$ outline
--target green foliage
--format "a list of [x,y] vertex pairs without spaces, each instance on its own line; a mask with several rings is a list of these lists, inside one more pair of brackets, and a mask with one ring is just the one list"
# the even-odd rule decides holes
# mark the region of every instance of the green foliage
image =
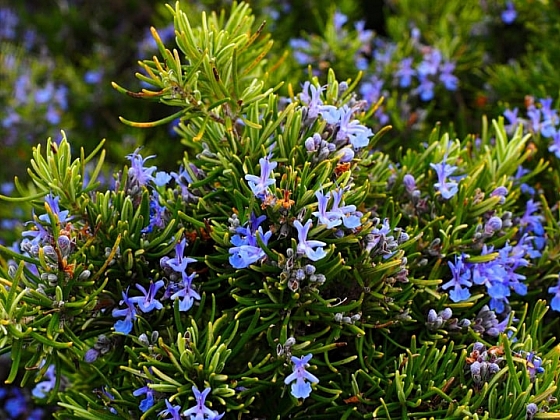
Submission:
[[[428,419],[524,418],[529,403],[543,410],[536,418],[558,418],[558,367],[560,352],[556,337],[557,321],[547,308],[545,290],[558,275],[556,205],[548,206],[560,182],[542,138],[529,136],[522,125],[507,130],[503,121],[482,119],[480,136],[467,135],[461,140],[437,125],[422,141],[385,152],[387,126],[373,134],[365,125],[383,104],[366,105],[357,94],[359,74],[351,80],[350,61],[341,52],[357,53],[360,45],[349,42],[333,54],[344,80],[338,81],[329,61],[326,71],[284,97],[268,55],[273,43],[246,3],[233,4],[230,10],[192,18],[179,3],[167,9],[174,19],[175,47],[169,48],[153,28],[159,55],[140,62],[138,80],[152,87],[134,91],[112,84],[121,93],[174,108],[152,122],[121,121],[135,128],[149,128],[179,119],[176,132],[186,150],[176,173],[156,172],[137,151],[127,156],[130,164],[114,174],[115,187],[103,188],[98,181],[104,161],[103,141],[87,157],[83,149],[74,161],[67,138],[34,149],[29,172],[31,185],[15,182],[20,197],[1,199],[30,203],[35,209],[19,253],[3,245],[0,272],[0,351],[12,357],[7,383],[42,384],[52,366],[55,373],[46,402],[59,405],[54,417],[64,419],[158,418],[168,403],[179,405],[181,413],[198,403],[195,390],[211,389],[204,406],[229,418]],[[496,264],[513,279],[502,297],[471,273],[468,297],[458,300],[451,285],[459,259],[477,270]],[[543,185],[533,198],[541,204],[536,221],[543,221],[545,232],[541,234],[525,220],[528,198],[521,185],[538,181]],[[474,23],[479,18],[472,7],[461,9],[455,4],[434,5],[417,25],[429,27],[433,15],[447,12]],[[449,39],[450,25],[443,22],[430,36],[442,40],[441,50],[451,57],[459,53],[464,28]],[[309,396],[286,382],[303,356],[308,356]],[[338,41],[333,22],[326,25],[325,45],[316,37],[317,48]],[[433,321],[431,313],[449,308],[452,313]],[[496,324],[482,326],[482,318],[492,312]],[[542,248],[532,242],[534,235],[548,240]],[[473,364],[486,362],[484,374],[477,374]],[[404,21],[395,17],[395,31],[404,31]],[[486,227],[492,217],[500,220],[498,229]],[[416,11],[415,2],[403,2],[400,7]],[[530,174],[517,175],[521,166],[531,167]],[[188,289],[183,301],[176,295]],[[241,252],[249,245],[252,256]]]

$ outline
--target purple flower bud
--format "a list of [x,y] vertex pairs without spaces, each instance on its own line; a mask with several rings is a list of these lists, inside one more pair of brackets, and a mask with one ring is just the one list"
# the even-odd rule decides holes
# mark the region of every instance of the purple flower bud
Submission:
[[307,151],[312,152],[316,151],[316,146],[315,142],[312,137],[308,137],[305,141],[305,146]]
[[473,346],[473,352],[477,352],[480,353],[484,352],[485,348],[484,344],[480,342],[475,342]]
[[529,403],[526,408],[526,420],[532,420],[539,410],[537,404],[533,403]]
[[410,193],[412,193],[415,189],[416,191],[416,183],[414,177],[410,174],[405,174],[403,178],[403,183],[405,186],[406,190]]
[[452,312],[451,308],[446,308],[440,312],[439,315],[444,321],[446,321],[451,318],[452,314]]
[[345,147],[341,149],[337,155],[338,158],[340,163],[350,162],[354,158],[355,154],[354,150],[349,147]]
[[496,373],[500,370],[500,368],[497,363],[488,363],[488,369],[490,373],[492,375]]
[[100,353],[96,350],[92,348],[87,351],[84,356],[84,361],[87,363],[92,363],[98,358],[99,354]]
[[508,192],[507,188],[503,186],[498,186],[500,187],[495,188],[490,195],[491,196],[500,196],[504,197],[507,196]]
[[499,231],[502,227],[502,220],[501,218],[496,216],[492,216],[486,223],[484,229],[485,233],[488,235],[493,235],[495,231]]
[[308,275],[313,275],[315,273],[316,269],[316,267],[310,264],[307,264],[305,267],[305,273]]
[[437,314],[435,310],[434,309],[430,309],[427,316],[427,319],[429,323],[435,323],[437,320]]
[[477,361],[474,361],[470,366],[471,375],[473,375],[473,377],[478,376],[480,376],[481,370],[481,362]]

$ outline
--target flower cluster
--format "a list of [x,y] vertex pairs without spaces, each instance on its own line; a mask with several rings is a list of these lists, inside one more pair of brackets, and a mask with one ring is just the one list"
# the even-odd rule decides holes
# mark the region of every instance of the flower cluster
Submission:
[[[373,134],[372,130],[361,123],[355,116],[364,109],[364,101],[358,101],[351,106],[345,104],[340,107],[324,103],[321,97],[324,87],[318,87],[307,81],[302,85],[302,91],[299,96],[304,108],[308,122],[312,124],[320,115],[329,125],[331,134],[327,140],[319,133],[315,133],[305,140],[305,146],[309,154],[313,155],[315,161],[321,161],[333,156],[337,156],[340,163],[350,162],[354,157],[354,151],[367,147]],[[339,94],[343,93],[345,86],[341,83]]]
[[519,108],[516,107],[512,110],[508,108],[503,113],[509,124],[506,126],[511,133],[520,124],[524,124],[530,132],[549,140],[548,150],[552,153],[554,153],[556,157],[560,158],[560,119],[557,111],[553,106],[553,99],[549,97],[535,100],[532,96],[526,100],[526,117],[519,116]]
[[0,389],[0,403],[1,401],[0,415],[3,419],[10,420],[15,420],[23,418],[30,420],[42,420],[49,417],[49,413],[43,407],[35,407],[29,394],[28,391],[17,386],[11,386],[3,385]]
[[503,350],[498,347],[492,347],[486,350],[486,346],[480,342],[474,343],[472,351],[465,361],[469,366],[469,370],[474,382],[475,388],[479,389],[495,375],[500,369],[499,365],[503,360]]
[[427,315],[426,325],[429,331],[435,331],[441,328],[450,330],[451,331],[457,331],[469,326],[471,324],[469,320],[465,319],[460,320],[460,321],[456,318],[452,318],[453,313],[451,308],[448,307],[438,312],[437,313],[434,309],[430,309]]
[[450,298],[455,302],[467,300],[471,294],[469,290],[472,285],[484,285],[490,297],[489,307],[501,314],[506,311],[511,290],[520,295],[526,295],[528,286],[523,282],[526,277],[517,271],[530,265],[528,258],[533,258],[539,254],[528,235],[524,235],[519,240],[517,244],[513,245],[507,243],[503,248],[496,250],[491,246],[484,245],[482,250],[481,255],[495,256],[487,262],[475,263],[470,263],[466,254],[456,256],[455,263],[448,262],[453,278],[441,286],[445,290],[453,288],[449,293]]
[[[196,261],[195,259],[184,256],[184,251],[186,244],[186,239],[182,239],[175,247],[175,257],[163,257],[160,263],[162,268],[169,276],[169,282],[162,297],[164,299],[178,300],[178,306],[180,311],[188,311],[192,306],[195,300],[200,300],[200,296],[196,290],[192,287],[192,282],[196,275],[195,272],[188,274],[188,264]],[[113,317],[125,317],[125,320],[118,320],[114,326],[116,332],[128,334],[132,331],[133,323],[137,316],[137,309],[144,313],[162,309],[163,305],[156,297],[158,290],[164,287],[165,283],[162,279],[155,282],[150,281],[148,289],[137,283],[135,286],[143,295],[130,297],[128,289],[122,292],[122,296],[121,305],[126,305],[125,309],[114,309],[112,313]]]

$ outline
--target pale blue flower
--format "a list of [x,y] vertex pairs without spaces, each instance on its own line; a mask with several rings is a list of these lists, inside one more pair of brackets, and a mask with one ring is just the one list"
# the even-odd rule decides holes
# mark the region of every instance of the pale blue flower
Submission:
[[141,149],[139,146],[133,153],[126,156],[130,161],[131,165],[128,171],[128,180],[130,184],[139,187],[145,186],[149,181],[154,181],[153,172],[157,170],[156,166],[146,167],[144,165],[147,160],[156,156],[154,154],[143,159],[139,152]]
[[447,177],[453,174],[457,168],[456,166],[453,166],[446,163],[446,156],[441,162],[436,164],[432,163],[430,165],[436,172],[438,182],[434,184],[434,186],[444,199],[448,200],[458,193],[458,185],[456,182],[447,180]]
[[183,416],[190,420],[218,420],[222,418],[225,413],[219,414],[216,412],[205,406],[205,400],[212,389],[209,387],[205,388],[203,392],[200,392],[196,386],[191,387],[196,400],[196,405],[188,409],[183,412]]
[[294,356],[290,357],[293,364],[293,371],[290,375],[286,377],[284,381],[286,385],[291,384],[291,394],[296,398],[307,398],[310,394],[312,390],[311,383],[318,383],[320,379],[305,370],[309,365],[308,363],[312,357],[312,353],[300,358]]
[[47,397],[50,391],[54,389],[56,382],[55,367],[54,365],[50,365],[45,373],[44,379],[47,379],[36,384],[32,391],[32,395],[37,398],[41,399]]
[[294,220],[294,226],[296,227],[298,234],[298,239],[297,250],[298,254],[304,254],[313,261],[317,261],[323,258],[327,255],[323,248],[327,244],[323,242],[315,240],[307,240],[307,236],[313,222],[309,219],[304,226],[299,220]]
[[335,139],[339,141],[347,139],[354,148],[357,149],[365,147],[369,144],[369,139],[373,136],[373,132],[368,128],[362,125],[357,119],[353,119],[354,114],[354,110],[345,105],[339,109],[339,128]]
[[[45,202],[48,206],[53,214],[57,217],[60,224],[64,226],[69,219],[68,215],[70,211],[66,210],[61,211],[59,206],[60,196],[53,196],[52,194],[48,194],[45,198]],[[51,223],[48,214],[43,214],[39,216],[40,220],[47,223]]]
[[245,177],[255,197],[263,199],[265,197],[270,194],[268,187],[275,184],[276,182],[274,178],[271,178],[272,172],[277,166],[277,162],[270,162],[270,156],[266,156],[259,160],[261,172],[260,177],[255,175],[250,174],[246,174]]
[[341,224],[342,222],[339,214],[333,212],[327,211],[327,206],[329,199],[331,195],[329,191],[326,195],[321,191],[316,191],[315,195],[318,201],[318,210],[312,213],[316,217],[317,217],[320,223],[326,225],[327,229],[331,229]]
[[402,60],[399,65],[399,69],[396,71],[395,76],[399,78],[399,86],[402,88],[406,88],[410,86],[412,81],[412,77],[417,73],[412,67],[413,57],[407,57]]

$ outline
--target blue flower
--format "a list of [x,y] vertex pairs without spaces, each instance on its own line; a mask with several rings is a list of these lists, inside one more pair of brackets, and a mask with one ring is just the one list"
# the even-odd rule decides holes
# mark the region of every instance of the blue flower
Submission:
[[165,186],[172,178],[172,175],[164,171],[157,171],[155,175],[154,180],[154,184],[159,187]]
[[158,415],[163,417],[164,415],[166,418],[170,415],[172,420],[181,420],[181,413],[180,415],[181,406],[179,405],[172,405],[166,398],[165,403],[167,408],[159,412]]
[[424,54],[422,62],[417,66],[417,72],[420,79],[424,78],[425,79],[429,76],[435,76],[437,73],[442,59],[441,52],[435,48],[431,48]]
[[183,416],[184,416],[191,420],[218,420],[222,418],[225,413],[219,414],[205,406],[205,400],[212,388],[209,387],[205,388],[203,392],[200,392],[196,386],[192,386],[192,390],[195,396],[196,401],[196,405],[188,409],[183,412]]
[[452,279],[446,283],[442,285],[442,289],[446,290],[452,287],[454,288],[448,294],[453,302],[460,302],[468,299],[471,295],[469,289],[472,285],[471,278],[471,273],[465,266],[463,261],[464,255],[455,257],[455,264],[449,261],[448,265],[451,270],[452,275]]
[[353,147],[357,149],[365,147],[369,144],[369,140],[373,133],[370,129],[364,126],[356,119],[352,119],[354,114],[354,110],[346,105],[339,109],[339,122],[338,120],[339,128],[336,137],[336,141],[348,140]]
[[143,159],[139,152],[142,148],[137,148],[133,153],[126,156],[131,162],[131,165],[128,171],[128,180],[132,186],[139,187],[145,186],[150,181],[154,181],[153,172],[157,170],[156,166],[144,167],[145,162],[150,159],[156,156],[154,155],[149,156]]
[[333,18],[334,28],[337,32],[341,30],[343,25],[347,22],[348,18],[347,16],[337,10],[334,14]]
[[402,60],[399,65],[399,69],[396,71],[395,76],[399,78],[399,86],[402,88],[406,88],[411,85],[412,77],[417,73],[412,67],[413,57],[407,57]]
[[258,198],[263,199],[270,194],[268,187],[272,185],[275,185],[276,181],[273,177],[271,179],[272,171],[277,167],[277,162],[270,162],[270,155],[265,157],[264,157],[259,160],[261,171],[260,177],[246,173],[245,177],[254,195]]
[[178,290],[169,297],[173,300],[180,298],[179,307],[179,311],[187,311],[191,308],[193,304],[195,299],[200,300],[201,298],[198,292],[192,288],[192,281],[196,275],[195,272],[188,276],[184,271],[182,274],[182,282],[177,286]]
[[147,385],[138,389],[133,392],[133,396],[145,395],[145,398],[140,402],[139,407],[142,412],[148,411],[154,404],[154,390]]
[[368,103],[370,105],[377,103],[380,98],[381,99],[384,82],[383,80],[374,75],[369,80],[361,84],[360,89],[360,94]]
[[306,118],[311,119],[315,119],[319,116],[320,108],[323,104],[321,97],[322,87],[317,87],[306,80],[302,87],[302,91],[300,95],[300,101],[307,106],[307,113]]
[[548,293],[554,294],[554,297],[551,299],[550,306],[553,310],[560,312],[560,274],[558,278],[559,280],[556,286],[552,286],[548,288]]
[[431,100],[434,96],[434,89],[435,85],[434,82],[427,77],[423,76],[419,76],[420,83],[414,91],[419,95],[421,100],[426,102]]
[[2,7],[0,10],[0,20],[2,24],[0,28],[0,39],[5,40],[12,40],[16,38],[16,29],[19,22],[19,18],[17,14],[10,8]]
[[405,174],[403,178],[403,183],[407,191],[407,192],[412,193],[415,189],[416,191],[416,181],[413,175],[409,174]]
[[505,128],[508,133],[512,133],[517,127],[520,122],[518,118],[518,109],[517,107],[512,110],[508,109],[505,110],[503,114],[505,118],[509,121],[509,124],[505,126]]
[[122,309],[113,309],[112,314],[113,317],[119,317],[124,316],[126,319],[117,321],[114,326],[116,332],[125,334],[129,334],[133,327],[133,322],[136,318],[137,314],[136,309],[132,300],[128,296],[128,288],[127,291],[123,291],[122,294],[123,298],[120,302],[121,305],[126,303],[126,308]]
[[51,234],[39,221],[34,214],[34,220],[25,223],[25,225],[33,224],[32,229],[22,232],[22,236],[25,238],[22,244],[27,241],[31,243],[31,245],[38,245],[45,244],[50,242]]
[[326,225],[327,229],[331,229],[341,224],[342,222],[339,214],[333,212],[327,211],[327,206],[329,199],[331,195],[329,191],[326,195],[321,191],[316,191],[315,195],[318,201],[318,210],[312,213],[316,217],[318,218],[319,222]]
[[165,228],[165,221],[166,207],[161,205],[159,201],[159,194],[154,190],[152,195],[150,198],[150,211],[149,222],[147,226],[142,229],[142,233],[151,233],[156,228],[161,229]]
[[361,225],[361,219],[362,213],[357,211],[355,205],[344,205],[340,206],[342,199],[343,190],[337,187],[332,193],[333,201],[332,206],[330,212],[338,215],[342,218],[342,222],[345,227],[349,229],[355,229]]
[[549,146],[548,148],[549,152],[554,153],[557,158],[560,158],[560,130],[555,130],[551,137],[552,138],[552,142]]
[[45,372],[45,378],[47,379],[36,384],[32,391],[32,395],[37,398],[41,399],[47,397],[48,393],[53,390],[56,384],[55,367],[54,365],[50,365]]
[[508,1],[506,4],[506,9],[502,11],[501,16],[502,21],[506,24],[508,25],[512,24],[515,20],[517,16],[517,13],[514,7],[514,5],[512,1]]
[[90,84],[97,84],[101,82],[103,78],[103,71],[102,69],[99,69],[95,70],[89,70],[85,73],[83,78],[84,78],[85,83]]
[[147,291],[142,285],[136,283],[136,287],[142,292],[144,296],[141,296],[129,298],[129,301],[138,305],[138,309],[145,313],[147,313],[155,309],[159,310],[164,306],[154,297],[159,289],[164,286],[164,280],[160,280],[155,283],[150,282],[150,286]]
[[440,73],[439,78],[442,83],[443,83],[445,88],[450,91],[456,91],[458,83],[458,78],[452,74],[452,73],[455,68],[455,63],[448,61],[443,64],[440,69]]
[[[361,225],[361,212],[357,212],[355,205],[344,205],[340,207],[343,192],[342,189],[336,189],[333,191],[323,195],[322,191],[317,191],[315,194],[318,200],[318,210],[312,213],[315,216],[319,219],[319,222],[326,225],[327,229],[331,229],[342,224],[349,229],[355,229]],[[332,203],[331,210],[327,212],[327,206],[329,199],[332,195]]]
[[458,183],[451,181],[447,181],[447,177],[453,174],[457,168],[456,166],[448,165],[446,162],[446,155],[442,161],[442,162],[436,164],[432,163],[429,165],[436,171],[438,182],[433,185],[440,193],[443,198],[447,200],[453,197],[458,191]]
[[[198,199],[198,197],[189,191],[189,184],[193,183],[194,181],[189,171],[181,166],[178,173],[173,172],[170,174],[174,179],[176,183],[180,188],[182,197],[185,202],[196,202]],[[189,168],[198,179],[204,178],[205,174],[202,170],[198,169],[193,163],[189,164]]]
[[502,227],[502,219],[497,216],[493,216],[485,222],[484,231],[487,235],[492,235],[497,231],[499,231]]
[[531,123],[530,126],[532,130],[534,133],[538,133],[540,131],[541,123],[540,124],[541,116],[541,111],[533,104],[532,104],[528,106],[527,111],[527,115],[529,118]]
[[496,188],[490,193],[491,198],[492,197],[500,197],[499,205],[500,203],[500,205],[505,203],[506,199],[505,197],[508,195],[508,191],[506,187],[502,186],[500,186]]
[[305,370],[309,365],[308,363],[312,357],[312,353],[300,358],[294,356],[290,357],[293,364],[293,371],[290,375],[286,377],[284,381],[286,385],[291,384],[291,394],[296,398],[307,398],[310,394],[312,390],[311,383],[318,383],[320,379]]
[[294,226],[296,227],[298,234],[298,239],[297,250],[298,254],[304,254],[313,261],[317,261],[323,258],[327,255],[323,248],[327,244],[323,242],[315,240],[307,240],[307,236],[312,224],[312,222],[309,218],[305,225],[302,225],[299,220],[294,220]]
[[293,56],[300,65],[305,65],[311,62],[311,57],[305,51],[309,50],[310,45],[309,41],[303,39],[297,38],[292,38],[289,42],[291,48],[293,52]]
[[[10,397],[4,400],[3,408],[8,415],[8,419],[18,419],[22,415],[26,414],[27,408],[27,403],[26,398],[22,392],[19,388],[12,388]],[[29,420],[29,415],[24,417]],[[43,418],[42,414],[39,419]]]
[[526,202],[526,209],[524,213],[519,222],[521,227],[521,232],[530,232],[534,234],[539,236],[543,236],[545,232],[541,222],[545,218],[541,215],[532,215],[540,209],[540,203],[535,202],[532,198]]
[[267,217],[263,215],[257,218],[253,213],[250,218],[248,227],[240,227],[236,228],[237,234],[231,237],[231,242],[234,246],[229,249],[230,256],[229,261],[232,266],[237,269],[245,268],[255,263],[265,257],[266,253],[260,247],[256,238],[258,234],[264,245],[267,245],[272,233],[270,230],[265,233],[260,225]]
[[529,352],[526,357],[526,362],[527,370],[529,374],[531,380],[535,379],[536,374],[541,373],[545,371],[543,367],[542,366],[542,359],[534,354],[534,352]]
[[184,256],[184,250],[187,244],[185,237],[181,241],[176,244],[175,249],[175,258],[166,259],[162,264],[168,267],[179,273],[185,272],[189,263],[197,262],[192,258]]
[[[45,198],[45,204],[57,218],[59,223],[62,225],[65,225],[69,218],[68,217],[69,211],[67,210],[61,211],[58,202],[59,204],[60,197],[51,195],[53,194],[48,194]],[[39,219],[44,222],[50,223],[50,220],[48,214],[39,215]]]

